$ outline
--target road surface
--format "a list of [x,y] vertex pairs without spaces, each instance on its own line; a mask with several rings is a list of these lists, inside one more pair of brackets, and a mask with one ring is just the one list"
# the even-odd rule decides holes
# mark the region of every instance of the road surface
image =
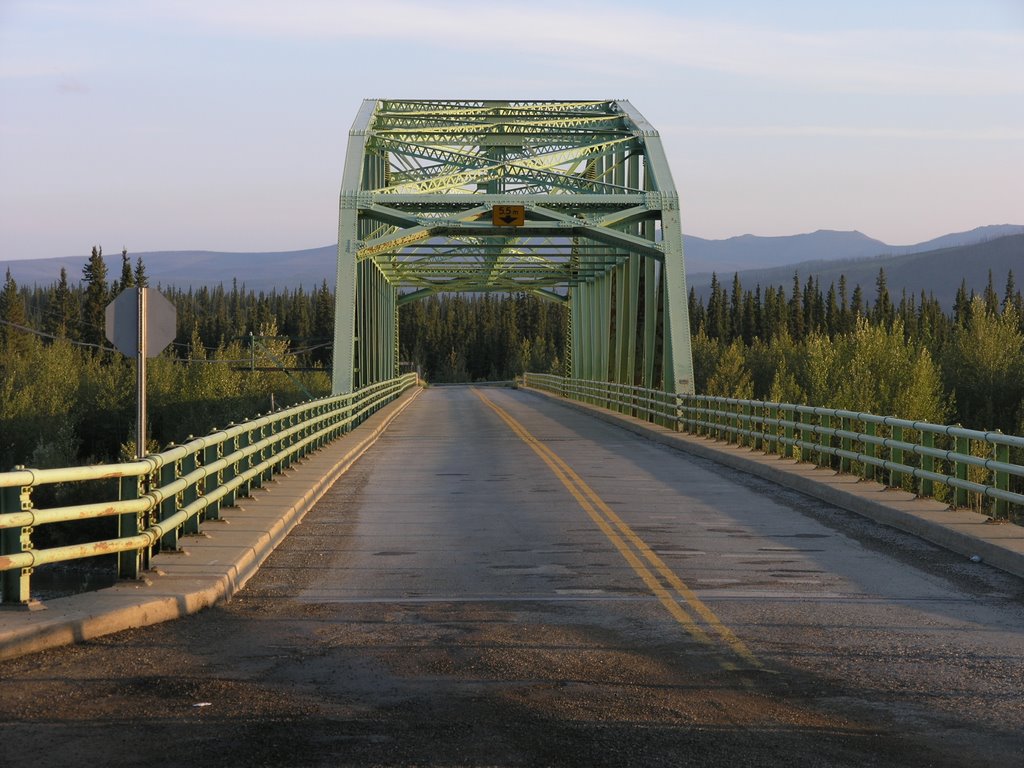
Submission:
[[6,662],[0,669],[0,765],[388,766],[1024,766],[1024,582],[794,493],[661,446],[530,393],[492,388],[446,387],[426,390],[278,549],[233,602],[184,619]]

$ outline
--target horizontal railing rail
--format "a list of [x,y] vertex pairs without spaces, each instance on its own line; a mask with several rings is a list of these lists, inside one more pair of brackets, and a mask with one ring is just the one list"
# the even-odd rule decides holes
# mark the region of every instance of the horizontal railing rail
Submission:
[[971,507],[1000,519],[1011,519],[1021,514],[1024,502],[1024,437],[896,418],[846,410],[701,395],[671,394],[651,389],[615,383],[570,379],[548,374],[526,373],[524,380],[527,386],[641,418],[682,432],[751,447],[764,453],[810,461],[843,473],[852,473],[960,507]]
[[[222,507],[228,508],[298,460],[345,433],[419,381],[415,373],[366,387],[353,393],[314,400],[236,424],[132,462],[50,469],[17,468],[0,474],[0,594],[3,603],[30,603],[32,570],[37,566],[105,555],[117,555],[117,577],[137,578],[158,551],[179,549],[179,536],[200,533],[202,522],[219,519]],[[86,540],[60,544],[59,525],[76,524],[88,526],[75,536]],[[32,538],[40,527],[47,526],[51,545],[37,549]],[[47,492],[53,503],[38,508],[33,496]],[[72,494],[78,503],[61,505],[55,500]]]

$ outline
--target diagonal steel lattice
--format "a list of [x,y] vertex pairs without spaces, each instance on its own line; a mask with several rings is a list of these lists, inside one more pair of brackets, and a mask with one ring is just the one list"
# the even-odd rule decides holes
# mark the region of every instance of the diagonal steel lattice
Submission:
[[693,371],[678,198],[658,133],[628,101],[365,100],[350,131],[340,201],[333,386],[336,395],[395,377],[398,371],[398,306],[439,292],[528,292],[567,307],[570,331],[565,350],[565,376],[661,388],[670,392],[693,392]]

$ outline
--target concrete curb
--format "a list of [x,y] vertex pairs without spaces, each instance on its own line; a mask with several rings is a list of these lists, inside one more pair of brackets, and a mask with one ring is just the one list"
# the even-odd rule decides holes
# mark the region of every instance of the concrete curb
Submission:
[[917,498],[912,494],[806,463],[760,453],[751,449],[684,434],[639,419],[568,399],[529,387],[520,387],[525,391],[578,410],[663,445],[695,455],[762,478],[889,526],[912,534],[965,557],[977,556],[990,565],[1019,577],[1024,577],[1024,527],[1010,524],[992,524],[987,516],[964,510],[954,510],[936,500]]
[[257,571],[271,553],[329,489],[380,436],[390,424],[422,391],[418,386],[373,415],[358,428],[302,460],[235,507],[226,509],[223,521],[206,521],[202,535],[182,538],[183,552],[154,556],[153,568],[142,581],[120,582],[111,588],[47,601],[43,610],[6,609],[0,612],[0,661],[58,646],[80,642],[111,633],[175,619],[231,599]]

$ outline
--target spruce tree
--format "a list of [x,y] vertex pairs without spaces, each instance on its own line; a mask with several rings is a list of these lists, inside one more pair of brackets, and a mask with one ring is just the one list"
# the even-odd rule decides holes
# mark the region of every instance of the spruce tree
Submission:
[[794,273],[792,292],[789,303],[789,333],[794,340],[799,341],[803,339],[806,331],[802,292],[798,273]]
[[27,317],[24,299],[19,290],[15,281],[8,267],[3,288],[0,292],[0,322],[0,349],[4,355],[18,355],[25,352],[30,342],[29,335],[25,329],[27,325]]
[[134,286],[135,282],[130,260],[128,256],[127,249],[123,248],[121,256],[122,258],[122,267],[120,279],[112,284],[111,291],[111,298],[115,297],[120,293],[126,289]]
[[83,277],[86,283],[82,320],[83,324],[81,337],[84,341],[98,345],[103,345],[105,340],[105,309],[111,298],[107,281],[107,268],[103,259],[101,247],[94,246],[88,260],[83,269]]
[[895,315],[895,310],[887,285],[887,279],[884,268],[880,268],[876,281],[876,296],[874,305],[871,316],[871,320],[876,324],[887,328],[891,328]]
[[51,291],[47,310],[44,321],[44,330],[53,336],[68,338],[73,340],[78,338],[78,328],[80,313],[80,308],[77,296],[72,292],[68,283],[66,269],[61,267],[59,281]]
[[148,287],[148,278],[146,274],[145,267],[141,256],[137,256],[134,272],[134,284],[140,287]]

